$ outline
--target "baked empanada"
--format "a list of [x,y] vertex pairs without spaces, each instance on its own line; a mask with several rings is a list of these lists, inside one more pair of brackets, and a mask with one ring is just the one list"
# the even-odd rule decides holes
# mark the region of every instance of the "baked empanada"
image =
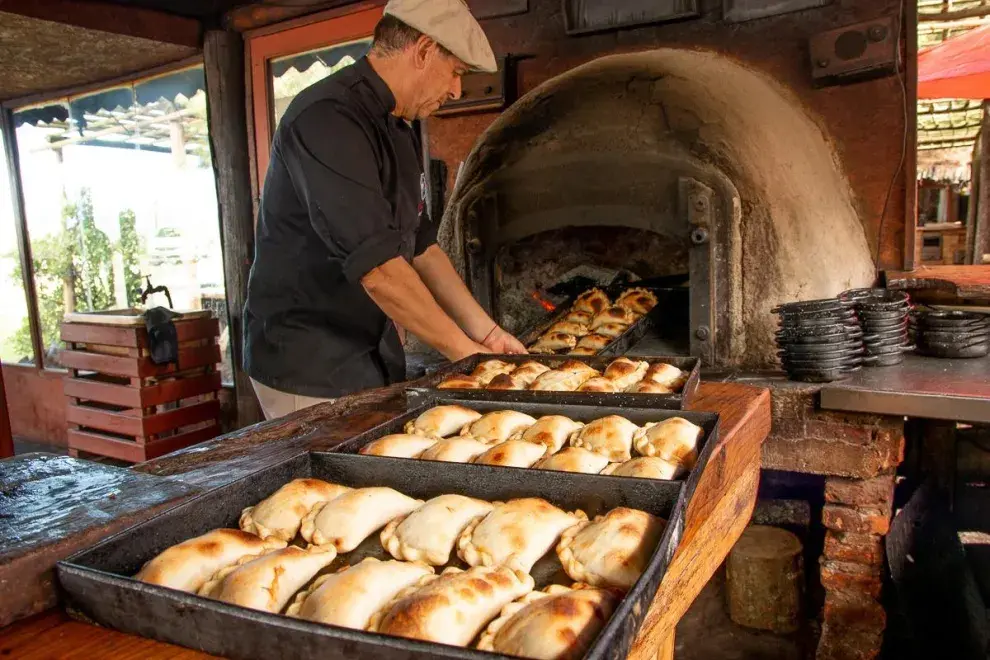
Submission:
[[368,556],[361,562],[334,574],[318,578],[309,589],[299,594],[286,612],[287,616],[364,631],[372,616],[388,603],[400,592],[428,576],[433,576],[433,568],[420,563],[393,561],[382,561]]
[[621,323],[616,323],[606,323],[597,327],[594,331],[596,334],[614,339],[624,334],[629,327],[629,325]]
[[671,462],[658,457],[639,457],[620,463],[613,463],[603,470],[600,474],[625,477],[631,477],[666,480],[674,480],[680,478],[686,471],[684,467],[676,463]]
[[477,635],[499,612],[504,606],[533,589],[534,579],[526,573],[506,566],[488,567],[479,566],[463,571],[450,567],[439,576],[422,578],[420,585],[410,587],[398,594],[395,599],[372,617],[368,631],[463,647],[469,644]]
[[637,361],[623,357],[615,360],[608,365],[604,372],[604,377],[611,380],[619,391],[625,391],[643,379],[649,367],[649,363],[642,361]]
[[583,657],[614,612],[622,598],[622,593],[615,590],[594,588],[581,584],[571,586],[551,585],[541,592],[533,592],[504,607],[498,619],[492,622],[481,636],[477,649],[506,655],[543,660],[570,660]]
[[617,323],[628,326],[632,324],[636,319],[633,313],[629,310],[625,308],[617,306],[612,306],[599,313],[592,321],[590,328],[594,332],[600,327],[610,323]]
[[568,352],[568,355],[575,356],[593,356],[597,354],[600,349],[594,349],[596,348],[578,346],[574,349]]
[[438,440],[434,437],[406,434],[395,434],[382,437],[369,443],[360,449],[359,453],[365,455],[405,458],[417,458],[426,450],[436,444]]
[[634,441],[636,451],[645,456],[656,456],[668,461],[680,464],[688,469],[692,468],[697,459],[697,444],[705,432],[702,428],[680,417],[673,417],[658,423],[647,424],[637,432]]
[[481,454],[490,449],[491,445],[467,437],[455,437],[440,441],[425,451],[419,456],[419,460],[426,460],[457,463],[468,463]]
[[583,392],[612,393],[619,391],[615,384],[610,380],[604,377],[594,377],[584,382],[576,391]]
[[589,325],[594,315],[593,313],[584,311],[578,311],[573,309],[562,319],[567,322],[575,323],[586,326]]
[[590,474],[597,474],[608,465],[609,460],[606,456],[578,447],[566,447],[555,454],[546,457],[532,467],[539,469]]
[[688,375],[678,368],[665,363],[655,363],[649,367],[644,377],[645,380],[657,383],[661,385],[665,385],[676,391],[682,386]]
[[633,393],[658,394],[671,394],[675,392],[671,387],[664,385],[645,379],[629,388],[628,392]]
[[511,439],[547,446],[549,455],[555,453],[562,448],[572,433],[584,426],[583,422],[578,422],[561,415],[550,415],[539,418],[535,424]]
[[530,385],[529,389],[535,391],[574,391],[584,383],[592,378],[601,375],[598,371],[582,362],[574,360],[569,360],[559,367],[541,375]]
[[232,529],[217,529],[200,536],[172,546],[144,564],[134,578],[141,581],[187,592],[194,593],[219,570],[236,562],[242,557],[261,554],[285,547],[287,542],[276,538],[263,539],[244,531]]
[[589,333],[589,329],[587,325],[568,321],[558,321],[549,328],[548,333],[560,333],[581,337]]
[[489,412],[469,425],[464,427],[461,432],[461,436],[473,439],[490,444],[503,442],[516,433],[525,429],[535,424],[536,419],[524,413],[508,410]]
[[438,389],[471,389],[469,390],[483,389],[482,385],[476,378],[463,374],[454,374],[443,381],[438,385]]
[[602,350],[612,342],[613,338],[604,335],[593,333],[580,338],[582,339],[577,344],[577,348],[593,349],[595,353]]
[[451,552],[460,534],[473,520],[490,512],[494,505],[485,501],[454,494],[447,494],[433,498],[407,516],[394,519],[385,527],[380,536],[382,545],[395,559],[424,562],[436,566],[443,566],[449,561]]
[[501,360],[492,359],[481,362],[471,373],[471,377],[476,378],[482,387],[487,386],[494,377],[499,375],[511,373],[516,368],[515,364],[506,362]]
[[611,303],[610,299],[601,289],[593,288],[584,292],[577,297],[571,308],[572,311],[585,312],[595,316],[608,308]]
[[305,550],[293,545],[258,557],[242,559],[238,565],[221,569],[199,591],[199,595],[242,607],[274,613],[280,613],[296,592],[304,586],[321,570],[330,564],[335,558],[337,553],[333,547],[315,547]]
[[552,348],[546,345],[537,342],[527,348],[528,353],[535,355],[552,355],[556,353],[558,349]]
[[498,444],[473,460],[475,464],[509,467],[524,468],[530,467],[546,454],[547,446],[518,440],[509,440]]
[[463,427],[481,417],[482,414],[459,405],[444,405],[429,409],[405,425],[405,433],[442,438],[459,433]]
[[656,296],[652,291],[642,288],[632,288],[625,291],[620,295],[615,304],[630,310],[634,313],[640,315],[644,315],[648,313],[657,305],[658,301]]
[[550,370],[550,367],[534,361],[527,361],[521,365],[511,373],[497,376],[489,383],[487,389],[492,390],[521,390],[525,389],[540,375]]
[[317,505],[303,520],[300,532],[306,541],[316,546],[331,545],[340,553],[352,551],[369,536],[395,518],[408,514],[424,503],[420,500],[413,499],[388,487],[372,487],[352,490],[327,503]]
[[302,518],[317,504],[329,501],[350,490],[350,488],[315,479],[296,479],[281,487],[276,492],[253,507],[248,507],[243,510],[239,522],[240,529],[263,538],[274,537],[290,543],[299,531]]
[[507,564],[526,572],[555,544],[564,530],[586,519],[586,515],[579,510],[569,514],[540,498],[523,498],[496,504],[494,510],[482,519],[474,522],[465,529],[458,540],[458,555],[470,566]]
[[666,525],[665,520],[641,511],[623,507],[619,507],[597,517],[593,521],[581,523],[565,531],[557,547],[557,554],[567,574],[574,580],[596,586],[606,586],[629,590],[643,572],[659,542]]
[[621,462],[630,459],[634,435],[640,427],[625,418],[615,415],[611,415],[590,422],[571,436],[570,441],[571,446],[585,449],[598,453],[607,458],[609,462]]
[[577,343],[577,338],[569,334],[558,332],[548,332],[540,337],[533,347],[533,350],[545,348],[553,351],[569,349],[575,347]]

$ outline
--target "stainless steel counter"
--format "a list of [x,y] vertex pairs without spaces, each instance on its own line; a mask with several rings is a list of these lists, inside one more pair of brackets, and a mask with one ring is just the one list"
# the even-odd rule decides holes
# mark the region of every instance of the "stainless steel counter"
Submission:
[[908,354],[902,364],[890,367],[862,369],[847,380],[823,385],[821,391],[820,406],[824,409],[958,421],[990,423],[990,358],[949,360],[930,358]]

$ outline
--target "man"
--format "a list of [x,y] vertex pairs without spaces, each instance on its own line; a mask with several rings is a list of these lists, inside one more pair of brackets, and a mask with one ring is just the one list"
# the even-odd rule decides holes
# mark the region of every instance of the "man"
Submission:
[[257,223],[255,260],[250,274],[245,312],[245,366],[269,420],[347,393],[405,380],[405,360],[400,334],[409,331],[452,360],[484,352],[525,353],[522,344],[499,327],[479,306],[436,241],[436,224],[423,216],[425,189],[419,140],[409,122],[426,119],[446,101],[461,96],[461,76],[470,70],[496,71],[494,55],[481,28],[461,0],[392,0],[386,7],[367,57],[302,91],[291,103],[276,130]]

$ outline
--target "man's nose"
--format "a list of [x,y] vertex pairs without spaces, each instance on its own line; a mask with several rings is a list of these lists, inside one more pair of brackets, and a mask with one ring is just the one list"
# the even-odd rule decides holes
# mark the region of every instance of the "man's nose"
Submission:
[[453,84],[450,90],[450,96],[452,100],[458,100],[462,95],[462,82],[460,76],[456,76]]

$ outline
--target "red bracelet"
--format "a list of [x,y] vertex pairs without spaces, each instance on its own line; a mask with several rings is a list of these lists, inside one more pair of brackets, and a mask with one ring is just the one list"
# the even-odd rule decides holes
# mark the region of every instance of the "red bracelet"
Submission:
[[492,335],[499,327],[497,323],[496,323],[492,329],[485,337],[480,343],[484,345]]

